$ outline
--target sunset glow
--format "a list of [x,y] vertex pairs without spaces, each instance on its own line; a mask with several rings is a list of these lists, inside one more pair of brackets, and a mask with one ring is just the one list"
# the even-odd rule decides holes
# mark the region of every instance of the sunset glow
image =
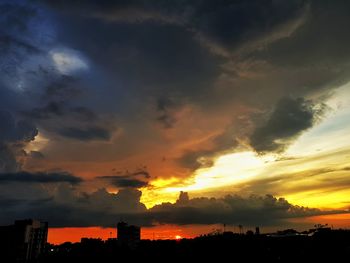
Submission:
[[236,233],[261,227],[266,232],[292,228],[301,229],[320,223],[349,228],[350,193],[350,39],[348,30],[350,2],[305,0],[276,1],[272,0],[198,1],[95,1],[0,0],[0,217],[0,225],[9,225],[18,219],[37,219],[49,224],[49,243],[78,242],[83,237],[107,239],[116,237],[116,228],[119,221],[128,225],[139,241],[139,226],[142,239],[156,240],[173,239],[167,243],[180,244],[205,233],[222,233],[224,228]]
[[[146,227],[142,228],[141,233],[141,239],[156,240],[161,240],[174,239],[178,240],[184,238],[193,238],[200,235],[211,233],[213,229],[220,228],[220,225],[208,225],[204,226],[198,225],[188,225],[184,226],[170,225],[159,225],[151,227]],[[116,228],[87,227],[70,227],[68,228],[50,228],[49,231],[48,242],[55,244],[60,244],[66,242],[80,242],[81,238],[87,237],[92,238],[101,238],[102,240],[106,240],[110,238],[116,238],[117,233]]]

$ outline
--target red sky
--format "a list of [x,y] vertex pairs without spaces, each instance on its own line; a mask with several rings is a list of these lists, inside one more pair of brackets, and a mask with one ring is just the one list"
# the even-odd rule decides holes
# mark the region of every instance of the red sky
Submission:
[[[187,225],[183,226],[175,225],[160,225],[152,227],[145,227],[141,228],[141,239],[175,239],[176,236],[180,236],[183,238],[193,238],[199,235],[209,233],[217,229],[222,229],[224,227],[220,225]],[[80,239],[84,237],[95,238],[100,238],[105,240],[111,237],[116,238],[116,228],[86,227],[68,227],[66,228],[49,228],[48,242],[54,244],[60,244],[66,242],[80,242]],[[316,224],[327,224],[336,228],[347,228],[350,224],[350,213],[346,214],[326,215],[309,217],[309,218],[294,219],[293,223],[299,224],[298,230],[305,230],[312,227]],[[265,227],[267,228],[261,228],[261,233],[275,231],[277,227],[271,228]],[[226,226],[227,231],[235,231],[235,227],[231,226]],[[277,229],[283,229],[282,227]],[[249,229],[248,227],[245,231]]]
[[[175,239],[176,236],[180,236],[184,238],[192,238],[197,236],[203,234],[209,233],[215,229],[216,229],[220,226],[214,225],[188,225],[184,226],[172,225],[160,225],[158,226],[141,228],[141,239]],[[87,227],[68,227],[66,228],[49,228],[48,241],[49,243],[58,244],[66,242],[80,242],[80,239],[84,237],[95,238],[101,238],[105,240],[111,237],[116,238],[116,228]]]

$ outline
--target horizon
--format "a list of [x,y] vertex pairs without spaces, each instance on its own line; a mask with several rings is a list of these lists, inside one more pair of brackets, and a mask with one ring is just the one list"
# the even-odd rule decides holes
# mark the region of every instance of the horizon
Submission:
[[[188,225],[184,226],[172,225],[164,225],[141,227],[141,240],[165,240],[192,239],[204,235],[222,232],[231,232],[238,234],[239,230],[237,225],[229,225],[216,224],[212,225]],[[111,238],[117,238],[117,231],[116,227],[109,227],[104,228],[91,226],[92,227],[72,227],[64,228],[64,233],[68,233],[66,236],[62,235],[62,228],[49,228],[48,235],[48,241],[50,244],[59,245],[68,242],[76,243],[81,241],[82,238],[94,238],[101,239],[105,241]],[[244,234],[248,231],[255,231],[255,227],[259,227],[261,234],[270,234],[287,229],[294,229],[299,232],[307,231],[314,228],[318,225],[330,227],[333,229],[342,229],[349,230],[350,220],[350,213],[346,214],[341,214],[337,221],[326,216],[316,216],[309,218],[308,223],[300,225],[297,224],[277,227],[244,226]],[[335,221],[331,225],[326,222],[331,219]]]
[[258,0],[232,0],[134,1],[114,0],[96,1],[0,0],[0,149],[0,225],[7,225],[19,218],[38,218],[49,223],[49,242],[73,241],[84,236],[107,238],[117,221],[122,220],[142,227],[141,238],[156,235],[160,238],[195,237],[221,225],[232,227],[239,225],[274,230],[290,228],[301,229],[317,224],[325,224],[350,229],[350,38],[348,32],[350,3],[343,1],[294,0],[288,1]]

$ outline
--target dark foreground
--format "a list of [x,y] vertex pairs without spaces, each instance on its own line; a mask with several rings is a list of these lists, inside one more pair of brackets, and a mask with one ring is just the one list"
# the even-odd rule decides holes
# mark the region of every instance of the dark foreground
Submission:
[[204,260],[218,260],[228,262],[245,262],[249,261],[258,262],[299,262],[300,260],[314,262],[318,260],[333,262],[346,262],[343,260],[350,260],[350,231],[340,230],[334,230],[321,233],[316,233],[312,236],[302,235],[290,236],[236,235],[232,233],[227,233],[211,236],[205,236],[193,239],[185,239],[178,241],[173,240],[161,241],[141,241],[135,248],[129,248],[118,245],[117,240],[110,240],[105,242],[94,239],[86,239],[79,243],[67,243],[57,246],[50,246],[47,253],[39,262],[48,262],[52,263],[59,262],[116,262],[124,260],[138,260],[154,262],[175,261],[182,262]]
[[[108,262],[118,262],[129,261],[134,262],[134,260],[150,262],[168,262],[208,261],[219,260],[216,262],[298,262],[303,261],[316,262],[320,259],[320,262],[349,262],[350,258],[350,230],[332,230],[316,232],[311,235],[304,235],[286,232],[284,235],[257,235],[253,234],[241,235],[230,232],[219,234],[204,236],[193,239],[171,240],[142,240],[139,242],[127,245],[122,245],[115,239],[111,239],[107,241],[103,241],[99,239],[84,239],[79,243],[66,243],[59,245],[47,245],[44,253],[36,260],[31,262],[42,263],[99,262],[103,263]],[[6,257],[6,252],[1,254],[0,262],[8,263],[15,262],[21,262]]]

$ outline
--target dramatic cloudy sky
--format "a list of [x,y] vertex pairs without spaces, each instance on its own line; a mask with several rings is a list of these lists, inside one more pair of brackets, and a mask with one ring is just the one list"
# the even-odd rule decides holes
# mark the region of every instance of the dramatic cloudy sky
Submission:
[[350,5],[347,1],[203,0],[156,1],[146,0],[84,1],[0,0],[0,193],[1,223],[10,223],[13,219],[25,217],[43,218],[55,227],[112,226],[119,217],[147,226],[158,224],[209,224],[286,225],[288,220],[310,216],[347,213],[350,200],[350,140],[350,37],[348,33]]

